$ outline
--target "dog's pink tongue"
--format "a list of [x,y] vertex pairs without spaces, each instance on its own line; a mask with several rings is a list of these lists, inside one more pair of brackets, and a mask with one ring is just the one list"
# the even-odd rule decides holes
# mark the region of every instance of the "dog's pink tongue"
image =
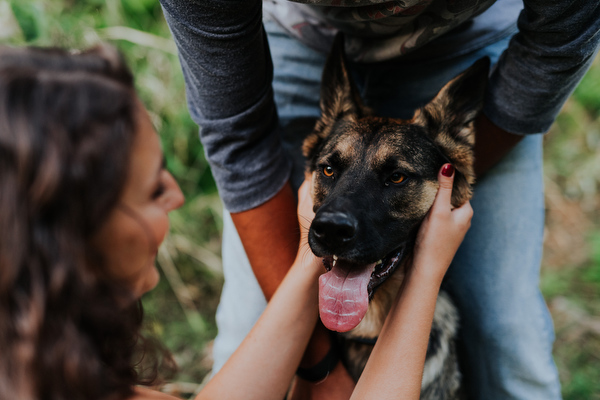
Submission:
[[368,307],[368,295],[367,286],[375,264],[366,265],[359,268],[343,268],[343,261],[339,260],[333,268],[328,272],[320,276],[319,281],[319,308],[321,321],[329,330],[341,332],[345,332],[350,330],[357,326],[364,316]]

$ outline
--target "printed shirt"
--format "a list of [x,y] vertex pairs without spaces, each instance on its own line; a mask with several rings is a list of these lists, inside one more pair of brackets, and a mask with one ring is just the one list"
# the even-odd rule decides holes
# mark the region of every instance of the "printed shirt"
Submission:
[[[275,20],[289,33],[309,46],[325,51],[331,43],[331,38],[337,30],[344,31],[346,39],[346,54],[355,61],[374,62],[406,55],[478,16],[494,4],[496,0],[393,0],[264,0],[263,6],[266,17]],[[485,31],[469,30],[459,42],[463,45],[473,40],[482,41],[481,35],[489,38],[514,26],[521,7],[521,1],[504,0],[495,11],[488,14],[486,19],[494,19],[493,24],[487,23]]]

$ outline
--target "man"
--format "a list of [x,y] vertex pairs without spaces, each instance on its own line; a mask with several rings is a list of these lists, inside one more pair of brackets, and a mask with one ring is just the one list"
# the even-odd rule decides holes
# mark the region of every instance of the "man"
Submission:
[[[201,138],[226,209],[232,214],[225,219],[223,254],[226,281],[217,317],[220,332],[215,344],[215,368],[219,368],[251,327],[294,259],[298,242],[294,190],[303,173],[298,147],[308,128],[303,117],[317,117],[321,72],[331,40],[336,31],[344,31],[350,69],[366,102],[380,115],[409,118],[414,110],[431,99],[442,85],[482,56],[490,57],[494,66],[489,83],[483,112],[476,122],[476,171],[479,177],[472,203],[474,210],[473,224],[449,271],[446,284],[461,312],[464,385],[472,399],[560,399],[558,378],[551,354],[554,330],[538,286],[543,226],[543,199],[541,133],[548,130],[560,108],[592,62],[600,40],[600,3],[587,1],[492,0],[414,0],[396,1],[374,0],[261,0],[160,0],[179,50],[191,115],[201,127]],[[295,394],[330,399],[347,398],[354,384],[339,362],[319,384],[300,379]],[[317,326],[301,367],[310,372],[330,350],[329,337],[322,326]]]

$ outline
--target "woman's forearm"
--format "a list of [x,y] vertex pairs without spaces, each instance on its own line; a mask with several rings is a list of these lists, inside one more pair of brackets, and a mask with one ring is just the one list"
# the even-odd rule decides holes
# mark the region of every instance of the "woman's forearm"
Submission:
[[421,275],[418,268],[414,268],[407,276],[404,284],[395,302],[385,323],[381,333],[353,394],[352,399],[365,399],[377,393],[377,399],[419,399],[423,370],[436,301],[440,286],[440,282]]
[[237,350],[202,392],[198,396],[195,400],[216,399],[239,399],[250,400],[283,399],[288,389],[318,318],[318,275],[325,271],[307,247],[300,251],[294,264],[275,293],[261,317]]

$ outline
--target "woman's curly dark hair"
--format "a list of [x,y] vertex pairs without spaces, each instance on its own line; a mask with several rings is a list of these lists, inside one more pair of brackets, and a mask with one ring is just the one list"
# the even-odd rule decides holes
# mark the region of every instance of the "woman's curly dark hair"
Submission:
[[132,394],[132,386],[143,380],[136,371],[142,312],[140,301],[132,301],[130,306],[123,306],[121,289],[101,279],[102,258],[90,245],[91,238],[117,203],[125,183],[136,128],[137,102],[131,74],[116,49],[104,45],[81,53],[72,53],[58,49],[0,49],[0,398],[65,400],[122,399]]

